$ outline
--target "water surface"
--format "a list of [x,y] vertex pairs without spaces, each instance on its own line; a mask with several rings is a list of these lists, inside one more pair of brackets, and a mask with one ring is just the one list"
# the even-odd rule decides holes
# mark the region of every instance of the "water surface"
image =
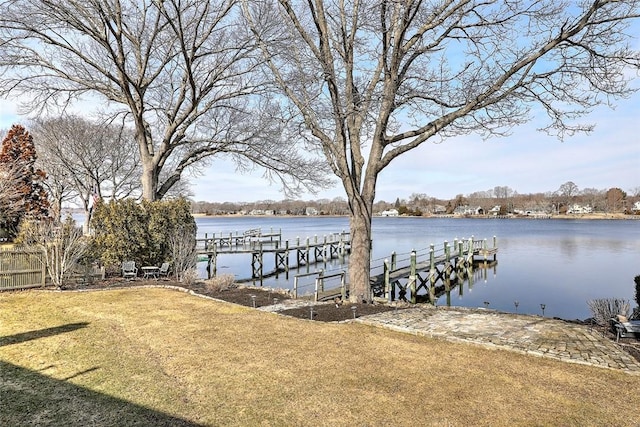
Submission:
[[[449,299],[444,295],[436,303],[470,307],[484,307],[487,301],[490,308],[515,312],[515,300],[519,303],[517,311],[521,313],[542,314],[540,304],[546,304],[544,315],[573,319],[591,317],[586,301],[597,298],[620,298],[629,300],[635,306],[633,277],[640,274],[640,222],[627,220],[493,219],[413,218],[399,217],[395,218],[374,218],[372,265],[378,266],[395,251],[400,259],[406,259],[412,249],[424,254],[432,243],[441,248],[444,241],[467,238],[486,239],[491,243],[496,235],[499,249],[497,266],[485,272],[477,271],[476,279],[471,286],[467,283],[452,292]],[[253,228],[281,231],[283,240],[310,239],[349,229],[348,219],[328,217],[197,217],[198,237],[215,233],[241,232]],[[251,256],[225,255],[218,259],[218,273],[244,278],[251,276]],[[302,271],[321,269],[329,272],[345,270],[346,264],[334,259],[331,263],[310,266]],[[292,279],[281,276],[264,280],[264,286],[292,288]],[[272,269],[275,261],[265,256],[265,270]],[[201,274],[206,276],[205,263],[199,263]]]

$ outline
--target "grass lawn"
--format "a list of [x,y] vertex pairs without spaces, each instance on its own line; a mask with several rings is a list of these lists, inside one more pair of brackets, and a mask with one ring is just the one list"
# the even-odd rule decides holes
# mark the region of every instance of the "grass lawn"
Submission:
[[133,425],[348,426],[500,425],[625,426],[637,425],[640,419],[635,407],[640,378],[618,372],[393,332],[357,324],[334,324],[301,320],[200,298],[167,289],[124,289],[92,292],[31,292],[0,293],[0,425],[129,426]]

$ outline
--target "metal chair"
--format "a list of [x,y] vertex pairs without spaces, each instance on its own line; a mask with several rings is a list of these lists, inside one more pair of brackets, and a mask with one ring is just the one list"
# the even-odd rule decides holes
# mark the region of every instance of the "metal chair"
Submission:
[[135,264],[135,261],[124,261],[122,264],[122,274],[123,278],[128,279],[132,279],[138,276],[138,269]]
[[170,263],[168,262],[164,262],[160,267],[158,273],[158,277],[168,277],[170,267]]

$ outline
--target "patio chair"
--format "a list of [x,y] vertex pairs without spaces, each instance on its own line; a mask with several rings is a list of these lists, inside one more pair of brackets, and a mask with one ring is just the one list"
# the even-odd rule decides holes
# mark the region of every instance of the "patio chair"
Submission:
[[138,269],[135,264],[135,261],[124,261],[122,264],[122,274],[123,278],[127,279],[131,279],[137,277],[138,271]]
[[158,277],[168,277],[169,272],[170,264],[169,262],[164,262],[160,267],[158,273]]
[[625,316],[621,315],[614,316],[611,320],[612,326],[615,330],[616,334],[616,342],[620,338],[640,336],[640,319],[637,312],[633,312],[635,313],[629,318]]

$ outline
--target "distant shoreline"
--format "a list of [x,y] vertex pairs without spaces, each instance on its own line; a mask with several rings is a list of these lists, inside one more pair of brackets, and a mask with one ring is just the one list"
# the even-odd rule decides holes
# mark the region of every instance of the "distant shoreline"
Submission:
[[[504,216],[470,215],[467,216],[461,215],[437,215],[415,216],[385,216],[373,215],[377,218],[401,218],[438,219],[442,218],[459,219],[531,219],[531,220],[542,219],[583,220],[640,220],[640,215],[627,215],[620,213],[615,214],[595,213],[590,214],[562,214],[543,216],[508,215]],[[212,215],[200,213],[191,214],[196,218],[220,218],[231,217],[235,218],[248,217],[254,218],[263,217],[273,218],[276,217],[286,218],[291,217],[307,217],[307,215],[259,215],[237,214],[228,214]],[[343,217],[348,218],[348,215],[314,215],[308,217],[324,217],[328,218]]]

